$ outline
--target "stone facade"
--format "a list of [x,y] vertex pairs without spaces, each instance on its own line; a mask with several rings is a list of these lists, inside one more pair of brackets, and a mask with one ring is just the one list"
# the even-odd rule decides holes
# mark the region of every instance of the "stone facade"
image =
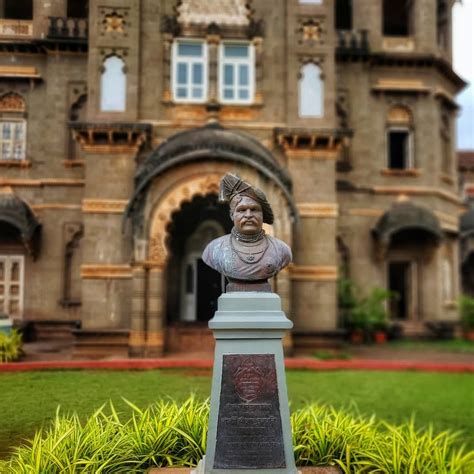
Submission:
[[[209,240],[228,231],[230,221],[216,198],[220,176],[231,170],[261,187],[272,202],[277,218],[269,232],[293,246],[294,264],[273,282],[295,327],[291,343],[298,347],[315,345],[321,337],[339,336],[342,324],[338,308],[337,281],[342,274],[354,280],[364,293],[379,285],[402,293],[391,314],[409,334],[423,334],[426,322],[458,320],[455,302],[459,292],[459,215],[465,211],[459,190],[454,148],[456,94],[465,84],[452,70],[450,32],[452,0],[417,0],[394,21],[381,0],[322,1],[274,0],[233,1],[151,0],[90,0],[86,13],[84,3],[64,0],[0,2],[0,118],[3,123],[26,123],[26,140],[15,156],[3,150],[0,159],[0,261],[4,278],[22,287],[14,307],[7,304],[15,287],[4,284],[3,310],[27,322],[74,326],[76,356],[159,355],[164,351],[212,349],[212,339],[205,325],[222,282],[202,266],[198,256]],[[3,217],[2,196],[13,197],[28,205],[42,229],[36,256],[21,238],[21,230]],[[233,63],[241,78],[242,101],[224,101],[223,45],[240,45],[252,57],[245,72]],[[201,66],[187,68],[189,90],[200,100],[178,100],[180,68],[176,68],[178,44],[196,44],[206,52]],[[401,219],[396,228],[383,227],[378,238],[373,232],[384,216],[389,221],[405,215],[406,205],[432,227]],[[110,86],[112,105],[103,105]]]

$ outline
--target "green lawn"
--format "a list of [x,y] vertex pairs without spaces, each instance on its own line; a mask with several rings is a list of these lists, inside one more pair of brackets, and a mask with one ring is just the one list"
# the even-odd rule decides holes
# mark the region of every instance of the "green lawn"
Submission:
[[[42,371],[26,373],[0,373],[0,421],[0,457],[5,457],[10,447],[17,445],[21,438],[28,437],[43,423],[52,418],[58,405],[67,411],[74,410],[83,416],[90,415],[97,407],[112,399],[121,412],[126,412],[129,408],[121,401],[122,396],[141,406],[145,406],[157,399],[170,396],[178,400],[184,399],[192,392],[205,399],[210,393],[210,372],[193,370],[156,370],[151,371]],[[436,429],[461,430],[465,432],[463,439],[474,449],[474,376],[467,374],[446,374],[403,372],[342,371],[331,372],[288,371],[287,375],[290,400],[293,408],[298,408],[308,401],[318,401],[338,407],[358,407],[359,411],[366,414],[375,414],[380,418],[399,423],[415,413],[418,426],[424,426],[432,422]]]

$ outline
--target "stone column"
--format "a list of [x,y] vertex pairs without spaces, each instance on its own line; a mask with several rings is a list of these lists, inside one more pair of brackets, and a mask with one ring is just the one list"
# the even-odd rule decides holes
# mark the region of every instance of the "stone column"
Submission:
[[147,303],[146,356],[151,357],[162,356],[164,349],[164,325],[163,323],[165,302],[164,297],[165,292],[163,287],[165,283],[163,276],[163,267],[156,266],[149,269],[148,278],[148,289],[147,293],[148,299]]
[[299,212],[300,219],[295,227],[293,252],[295,261],[291,268],[292,290],[292,309],[291,316],[295,324],[295,337],[299,332],[309,336],[322,332],[334,330],[337,326],[337,251],[336,242],[338,207],[336,202],[335,183],[335,164],[338,153],[330,136],[324,138],[328,146],[324,149],[317,149],[311,145],[323,140],[320,136],[305,136],[305,142],[309,137],[309,146],[305,149],[300,148],[297,141],[286,149],[291,175],[295,177],[294,186],[294,196]]
[[147,276],[144,266],[135,266],[132,271],[132,305],[129,343],[130,351],[130,355],[140,357],[144,355],[145,347],[145,328],[146,296],[146,290]]
[[220,36],[217,34],[209,34],[206,38],[207,44],[208,42],[209,70],[208,74],[209,80],[209,102],[218,102],[218,60]]

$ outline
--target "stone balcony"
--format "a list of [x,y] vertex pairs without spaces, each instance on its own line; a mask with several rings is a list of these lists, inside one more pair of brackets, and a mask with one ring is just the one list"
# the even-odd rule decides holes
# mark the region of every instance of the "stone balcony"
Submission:
[[364,56],[369,54],[370,50],[368,36],[368,31],[363,29],[358,30],[337,30],[337,40],[336,54],[340,56]]
[[88,19],[82,18],[58,17],[52,16],[49,19],[49,26],[46,39],[51,40],[82,42],[87,42],[88,36]]

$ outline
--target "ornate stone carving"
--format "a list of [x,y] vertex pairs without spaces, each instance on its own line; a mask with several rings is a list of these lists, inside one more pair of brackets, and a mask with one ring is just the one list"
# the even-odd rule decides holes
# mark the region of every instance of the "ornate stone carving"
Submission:
[[81,266],[81,279],[132,279],[132,269],[130,265],[120,264],[89,264]]
[[110,7],[102,7],[99,12],[100,16],[99,20],[100,28],[100,36],[117,34],[120,35],[127,36],[127,29],[130,25],[128,20],[129,12],[129,8],[124,8],[118,7],[114,8]]
[[124,211],[128,203],[128,200],[117,200],[95,199],[83,199],[82,209],[83,213],[115,214],[122,214]]
[[124,33],[124,28],[126,24],[123,16],[115,11],[104,16],[103,25],[106,33],[114,32],[115,33]]
[[202,24],[207,25],[213,23],[220,25],[244,26],[249,24],[250,8],[245,0],[182,0],[177,8],[178,16],[178,22],[185,24]]
[[324,32],[323,27],[323,21],[319,19],[310,18],[312,19],[304,19],[300,20],[299,25],[298,32],[300,36],[299,43],[322,43],[322,37]]
[[22,96],[14,92],[10,92],[0,97],[0,111],[5,112],[25,112],[26,108],[26,103]]

